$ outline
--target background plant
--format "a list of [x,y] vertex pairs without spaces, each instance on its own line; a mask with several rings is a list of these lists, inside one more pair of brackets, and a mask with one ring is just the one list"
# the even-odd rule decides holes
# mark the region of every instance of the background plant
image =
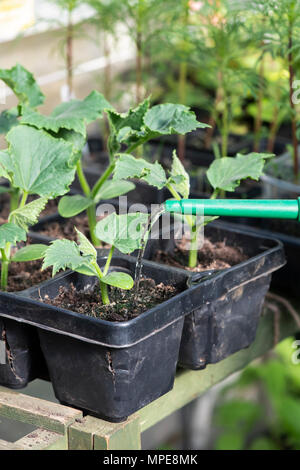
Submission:
[[74,98],[74,40],[77,38],[81,38],[84,34],[84,30],[83,28],[84,22],[74,23],[74,12],[84,3],[83,0],[51,0],[51,2],[57,5],[61,11],[63,20],[55,20],[55,24],[58,28],[60,37],[58,41],[58,48],[65,62],[67,94],[66,95],[66,100]]
[[245,369],[234,383],[224,389],[214,415],[214,423],[216,427],[217,435],[215,442],[215,449],[228,450],[281,450],[290,449],[299,450],[300,435],[299,419],[300,415],[299,394],[300,396],[299,364],[293,364],[291,360],[294,338],[288,338],[277,346],[276,350],[261,361]]
[[285,65],[285,69],[287,73],[287,80],[289,91],[289,99],[290,115],[293,152],[293,162],[294,178],[297,179],[299,171],[299,164],[297,128],[298,110],[293,98],[294,92],[294,83],[298,73],[300,54],[299,56],[300,45],[299,41],[300,21],[300,4],[295,0],[282,0],[280,3],[273,0],[268,0],[268,6],[270,29],[268,36],[268,49],[274,58],[280,57]]
[[[151,90],[148,89],[145,70],[145,65],[150,66],[151,58],[151,49],[154,43],[159,44],[170,27],[174,2],[173,0],[166,0],[162,2],[159,0],[126,0],[119,2],[118,17],[119,22],[124,26],[128,34],[131,38],[135,47],[136,54],[135,61],[135,105],[139,104]],[[147,77],[150,78],[150,75],[148,73]]]
[[215,95],[209,108],[210,114],[209,123],[211,127],[207,129],[205,144],[208,149],[211,145],[214,131],[217,126],[221,136],[221,145],[220,154],[223,158],[228,155],[228,139],[236,108],[240,106],[243,99],[254,85],[254,76],[248,68],[243,66],[241,60],[244,51],[248,45],[249,37],[243,33],[243,21],[237,12],[231,10],[227,2],[212,1],[206,3],[197,11],[199,27],[194,29],[192,40],[195,45],[194,61],[198,61],[199,66],[204,67],[210,72],[209,81],[215,84]]

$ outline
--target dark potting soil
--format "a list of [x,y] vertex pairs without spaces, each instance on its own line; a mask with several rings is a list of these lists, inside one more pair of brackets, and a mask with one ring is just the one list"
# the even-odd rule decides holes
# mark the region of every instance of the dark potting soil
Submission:
[[178,288],[171,285],[157,284],[151,279],[141,279],[138,293],[135,296],[135,290],[122,290],[114,287],[109,290],[110,305],[102,305],[101,298],[100,289],[97,284],[92,290],[77,291],[72,284],[69,289],[61,286],[59,295],[55,298],[51,299],[47,296],[42,300],[46,303],[65,309],[104,320],[115,322],[121,322],[130,320],[138,316],[142,313],[163,302],[174,296],[179,292]]
[[75,227],[86,236],[89,238],[89,230],[88,217],[85,215],[79,215],[74,217],[57,221],[51,222],[44,224],[42,229],[39,230],[39,234],[44,235],[48,237],[57,239],[67,238],[71,240],[77,241],[77,236],[74,227]]
[[[43,224],[43,228],[38,230],[39,234],[55,239],[61,239],[66,238],[77,242],[78,240],[76,232],[75,227],[89,239],[90,239],[90,235],[88,219],[87,215],[82,214],[68,219],[64,219],[57,221],[51,222]],[[104,244],[100,248],[110,248],[110,245]],[[101,219],[97,217],[97,221]]]
[[216,270],[225,269],[247,260],[248,258],[239,247],[233,247],[226,244],[226,240],[213,243],[209,239],[205,239],[202,247],[198,252],[198,265],[194,268],[188,268],[188,262],[189,252],[186,248],[187,241],[183,238],[182,240],[178,241],[177,246],[174,251],[174,253],[168,253],[159,249],[155,254],[153,261],[169,265],[174,267],[183,268],[195,272],[199,272],[209,270]]
[[52,272],[51,268],[47,268],[45,271],[41,271],[42,260],[37,260],[35,261],[31,261],[24,263],[10,263],[9,269],[8,284],[7,291],[12,292],[16,292],[24,290],[29,288],[51,278],[52,276]]

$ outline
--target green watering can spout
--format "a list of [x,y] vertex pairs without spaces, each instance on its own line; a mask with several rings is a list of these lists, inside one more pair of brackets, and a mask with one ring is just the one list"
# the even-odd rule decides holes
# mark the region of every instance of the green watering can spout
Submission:
[[164,203],[166,212],[174,212],[189,215],[219,216],[242,217],[271,218],[288,219],[292,219],[300,221],[300,198],[293,200],[265,200],[261,199],[253,200],[223,199],[196,199],[168,200]]

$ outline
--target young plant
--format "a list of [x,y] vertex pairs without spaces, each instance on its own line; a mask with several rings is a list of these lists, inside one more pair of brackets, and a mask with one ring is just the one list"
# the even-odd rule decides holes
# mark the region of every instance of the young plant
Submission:
[[[121,178],[138,178],[159,189],[166,187],[174,198],[178,200],[189,198],[190,190],[190,179],[180,160],[174,151],[171,170],[167,174],[159,163],[151,164],[141,159],[136,159],[130,155],[122,154],[116,164],[113,180]],[[247,155],[237,154],[237,157],[226,157],[214,160],[207,172],[207,178],[213,189],[212,198],[217,198],[222,191],[234,192],[242,180],[249,178],[256,180],[262,175],[265,160],[274,155],[268,154],[251,153]],[[198,234],[201,226],[197,221],[196,216],[182,215],[189,228],[190,234],[190,247],[188,264],[189,268],[193,268],[197,266],[198,246]],[[204,217],[204,226],[216,217]]]
[[133,213],[125,215],[117,215],[113,213],[97,223],[95,230],[98,238],[102,241],[111,244],[111,248],[108,255],[107,260],[102,270],[97,262],[97,251],[87,238],[79,231],[75,228],[78,239],[78,244],[72,241],[66,239],[54,241],[45,251],[42,269],[52,266],[53,277],[60,270],[71,269],[82,274],[89,276],[96,276],[99,282],[102,302],[105,306],[110,303],[109,299],[108,286],[112,286],[128,290],[132,288],[134,284],[134,280],[129,274],[115,271],[110,272],[112,257],[115,249],[128,254],[139,248],[144,230],[143,228],[148,219],[147,214],[137,213]]
[[[45,98],[32,74],[20,64],[17,64],[10,69],[0,69],[0,78],[12,91],[18,100],[17,106],[3,111],[0,115],[0,134],[7,134],[11,129],[19,124],[24,108],[27,107],[34,109],[43,104]],[[20,190],[11,186],[0,186],[0,194],[7,193],[10,195],[10,206],[11,211],[15,210],[18,206],[18,202],[20,198]]]
[[[31,109],[24,113],[21,121],[29,125],[45,129],[57,137],[69,140],[73,143],[77,175],[83,191],[84,195],[65,196],[60,200],[58,208],[60,214],[64,217],[72,217],[86,210],[88,215],[91,240],[95,246],[99,245],[99,240],[95,234],[96,218],[96,205],[102,200],[114,198],[127,193],[135,187],[133,183],[121,179],[117,182],[110,179],[118,160],[121,147],[126,147],[128,153],[132,152],[137,148],[150,140],[164,135],[177,134],[183,134],[206,125],[197,121],[195,114],[186,107],[181,105],[169,104],[158,105],[150,107],[150,99],[144,100],[137,108],[131,109],[125,114],[121,114],[114,110],[99,92],[92,92],[84,101],[72,100],[57,107],[50,116],[44,116]],[[86,124],[100,117],[105,110],[107,115],[110,129],[110,134],[108,140],[109,163],[106,169],[91,189],[85,177],[80,158],[86,135]]]
[[[8,149],[0,152],[0,176],[8,180],[15,195],[14,206],[9,215],[7,223],[1,225],[0,230],[1,276],[1,289],[5,291],[7,287],[9,266],[12,261],[17,262],[31,261],[41,258],[44,253],[46,246],[42,245],[29,245],[13,253],[12,249],[17,243],[26,241],[27,234],[29,227],[37,222],[40,213],[44,208],[49,198],[54,198],[66,193],[75,176],[75,170],[70,163],[73,157],[73,146],[61,139],[56,139],[45,132],[25,125],[17,125],[10,130],[6,137],[8,144]],[[26,205],[27,199],[30,194],[39,197]]]

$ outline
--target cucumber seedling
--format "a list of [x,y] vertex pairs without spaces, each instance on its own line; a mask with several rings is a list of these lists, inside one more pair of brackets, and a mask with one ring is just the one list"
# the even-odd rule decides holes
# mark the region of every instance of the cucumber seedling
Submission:
[[134,213],[122,215],[116,215],[114,212],[96,224],[96,236],[103,242],[112,244],[104,267],[102,270],[97,261],[97,251],[88,239],[80,231],[76,229],[78,240],[78,244],[73,241],[65,239],[53,241],[49,247],[45,251],[42,269],[52,267],[53,276],[60,270],[70,269],[88,276],[95,276],[98,280],[100,288],[102,303],[107,306],[110,303],[109,298],[108,286],[129,290],[133,287],[134,283],[132,276],[124,272],[110,271],[112,258],[115,249],[127,254],[131,253],[140,247],[144,229],[143,228],[148,219],[147,214],[139,213]]
[[[125,154],[121,155],[116,164],[113,179],[125,178],[135,178],[140,179],[159,189],[166,187],[174,198],[178,200],[189,198],[190,190],[190,179],[188,174],[174,151],[171,169],[167,174],[163,168],[158,162],[152,164],[142,159],[136,159],[130,155]],[[247,155],[237,154],[237,157],[226,157],[214,160],[207,171],[207,178],[213,189],[211,198],[217,198],[221,192],[233,192],[240,184],[242,180],[249,178],[256,180],[262,175],[265,160],[274,156],[270,154],[251,153]],[[188,215],[182,216],[189,228],[190,234],[190,245],[188,267],[193,268],[197,266],[198,243],[199,230],[201,226],[197,221],[196,216]],[[204,217],[203,224],[206,225],[217,217]]]
[[[54,198],[67,193],[75,175],[75,169],[70,163],[73,157],[73,146],[61,139],[56,139],[45,132],[26,125],[17,125],[10,130],[6,136],[8,144],[8,149],[0,152],[0,176],[7,179],[12,189],[18,196],[15,200],[15,206],[8,216],[8,222],[0,226],[1,279],[1,289],[6,291],[8,280],[8,270],[11,262],[21,262],[35,260],[41,258],[44,253],[46,246],[42,245],[28,245],[13,253],[12,248],[19,242],[26,242],[29,227],[37,223],[40,213],[44,208],[49,198]],[[30,194],[38,198],[27,204],[27,199]]]

